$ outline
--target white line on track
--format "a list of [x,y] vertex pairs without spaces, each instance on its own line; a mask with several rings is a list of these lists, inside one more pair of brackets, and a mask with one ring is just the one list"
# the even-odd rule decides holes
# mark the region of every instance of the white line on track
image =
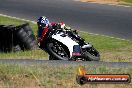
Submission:
[[34,24],[36,24],[36,22],[34,21],[28,20],[21,18],[16,17],[3,14],[0,14],[0,16],[8,17],[11,18],[24,21],[28,21]]
[[[27,20],[25,19],[12,16],[9,16],[4,14],[0,14],[0,16],[8,17],[11,18],[19,20],[31,22],[31,23],[36,24],[36,22],[35,21]],[[111,38],[120,40],[129,41],[131,42],[131,40],[124,39],[120,38],[114,37],[109,36],[100,34],[90,33],[88,31],[88,34],[94,35],[98,35]],[[80,31],[85,33],[87,32],[84,31]]]

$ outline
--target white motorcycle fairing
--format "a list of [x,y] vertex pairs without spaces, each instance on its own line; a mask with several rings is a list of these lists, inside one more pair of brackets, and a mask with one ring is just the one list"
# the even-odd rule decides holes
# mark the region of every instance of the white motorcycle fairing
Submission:
[[69,37],[67,35],[65,36],[61,36],[65,34],[62,32],[60,33],[58,35],[58,33],[54,35],[52,35],[52,38],[60,42],[66,46],[69,50],[70,54],[70,57],[72,57],[73,47],[75,45],[80,45],[74,41]]

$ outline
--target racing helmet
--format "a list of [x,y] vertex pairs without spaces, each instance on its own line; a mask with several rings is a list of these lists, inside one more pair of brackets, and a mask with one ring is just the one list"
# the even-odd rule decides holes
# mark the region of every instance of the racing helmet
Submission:
[[49,25],[49,21],[47,17],[43,16],[41,16],[40,18],[39,16],[37,23],[38,27],[43,27],[41,28],[46,27]]

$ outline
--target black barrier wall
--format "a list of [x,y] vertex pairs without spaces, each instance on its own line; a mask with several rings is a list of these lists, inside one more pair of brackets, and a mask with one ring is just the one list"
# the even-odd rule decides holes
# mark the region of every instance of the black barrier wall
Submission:
[[6,52],[17,51],[24,50],[22,51],[26,50],[30,50],[34,49],[36,42],[35,37],[33,33],[32,29],[28,23],[20,25],[19,26],[9,25],[0,25],[0,52]]

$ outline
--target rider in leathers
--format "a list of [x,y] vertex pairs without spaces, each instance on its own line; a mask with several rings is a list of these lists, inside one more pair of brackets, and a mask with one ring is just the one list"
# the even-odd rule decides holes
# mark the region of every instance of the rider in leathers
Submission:
[[48,17],[42,16],[40,17],[39,18],[37,22],[38,27],[38,31],[37,38],[39,47],[42,48],[43,46],[43,44],[44,40],[43,42],[44,37],[47,32],[47,31],[51,31],[52,32],[54,30],[59,30],[57,29],[61,30],[60,29],[63,31],[69,31],[69,34],[72,36],[76,37],[73,35],[72,34],[72,32],[77,33],[77,31],[75,30],[71,30],[71,28],[70,27],[66,27],[64,22],[58,23],[53,23],[55,22],[51,23],[50,23],[48,19],[46,18]]

